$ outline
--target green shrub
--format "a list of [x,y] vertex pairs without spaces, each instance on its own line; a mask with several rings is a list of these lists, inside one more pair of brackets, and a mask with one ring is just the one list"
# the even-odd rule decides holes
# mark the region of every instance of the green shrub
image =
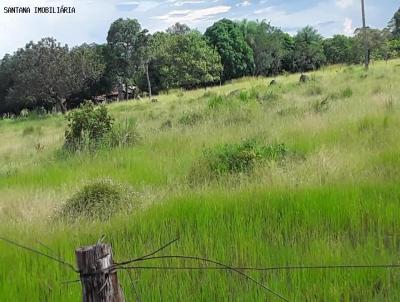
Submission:
[[86,185],[71,197],[66,202],[61,208],[59,214],[60,218],[70,222],[77,221],[84,219],[91,220],[105,220],[111,218],[116,213],[121,210],[128,211],[139,207],[138,196],[131,188],[118,184],[117,184],[110,180],[101,180],[96,182]]
[[205,162],[209,170],[214,174],[219,175],[229,173],[247,173],[252,171],[257,161],[264,160],[276,161],[281,159],[288,153],[285,145],[281,144],[263,145],[253,139],[244,141],[238,144],[226,144],[218,146],[214,149],[205,151],[204,156]]
[[110,132],[106,134],[105,138],[103,142],[105,147],[113,148],[118,147],[129,147],[134,145],[140,140],[140,136],[137,130],[136,121],[132,120],[125,120],[125,122],[121,123],[114,124]]
[[352,89],[349,87],[347,87],[341,91],[340,96],[342,98],[348,98],[352,97],[353,93]]
[[243,91],[240,91],[239,95],[239,99],[243,102],[248,102],[250,99],[250,94],[245,90],[241,90]]
[[194,112],[186,112],[178,119],[178,123],[184,125],[189,126],[193,126],[199,122],[203,119],[203,117],[200,113]]
[[209,97],[208,103],[208,107],[211,109],[217,109],[227,103],[227,97],[226,97],[219,95],[215,95],[210,98]]
[[87,102],[78,109],[74,110],[67,115],[66,118],[68,122],[67,129],[65,133],[65,139],[64,148],[70,151],[75,151],[92,150],[98,148],[102,144],[104,137],[110,133],[113,125],[114,119],[109,115],[105,106],[95,107],[92,102]]
[[253,101],[255,100],[260,101],[262,97],[261,92],[263,89],[263,87],[259,86],[255,86],[257,87],[253,87],[249,90],[241,90],[238,95],[239,100],[246,103],[246,102]]

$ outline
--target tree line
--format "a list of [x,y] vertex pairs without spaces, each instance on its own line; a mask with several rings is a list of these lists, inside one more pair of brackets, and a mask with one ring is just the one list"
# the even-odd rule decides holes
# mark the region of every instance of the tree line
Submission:
[[[356,29],[353,37],[338,35],[325,39],[312,27],[307,26],[293,36],[265,21],[235,21],[224,19],[218,21],[206,30],[204,34],[185,25],[178,23],[164,31],[151,34],[134,19],[118,19],[110,25],[106,44],[84,44],[71,48],[66,45],[62,45],[53,38],[45,38],[36,43],[31,42],[11,55],[7,54],[0,60],[0,114],[10,113],[19,115],[22,109],[50,112],[55,109],[64,112],[80,105],[83,101],[109,92],[119,85],[125,87],[135,86],[143,94],[151,95],[174,88],[189,89],[214,85],[245,76],[272,76],[286,72],[305,72],[317,69],[327,64],[361,64],[364,58],[363,29]],[[400,8],[384,29],[366,28],[367,42],[370,59],[378,60],[391,58],[400,56]]]

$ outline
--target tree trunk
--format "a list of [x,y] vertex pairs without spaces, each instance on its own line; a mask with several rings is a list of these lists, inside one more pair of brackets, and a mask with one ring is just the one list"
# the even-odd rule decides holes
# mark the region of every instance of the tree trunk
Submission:
[[152,92],[151,83],[149,75],[149,65],[148,67],[149,63],[147,61],[145,67],[146,71],[146,75],[148,87],[149,98],[151,99],[152,97]]
[[66,114],[67,110],[65,103],[66,103],[66,99],[64,98],[60,98],[58,99],[60,107],[62,114]]
[[128,81],[129,80],[125,79],[125,93],[126,95],[125,99],[128,100],[129,98],[129,94]]

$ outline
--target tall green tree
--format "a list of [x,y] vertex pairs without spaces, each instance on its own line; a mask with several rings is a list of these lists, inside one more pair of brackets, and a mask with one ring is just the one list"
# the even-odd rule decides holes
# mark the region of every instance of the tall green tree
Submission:
[[18,112],[16,108],[15,104],[7,102],[6,98],[9,91],[12,87],[14,82],[13,77],[15,70],[15,63],[16,61],[14,56],[7,54],[3,58],[0,62],[0,114],[7,113],[12,113],[17,114]]
[[6,99],[6,103],[15,103],[15,107],[19,110],[23,108],[36,108],[43,107],[48,110],[52,109],[56,104],[65,114],[68,104],[68,99],[73,95],[80,92],[91,82],[99,79],[104,69],[104,65],[96,59],[87,46],[79,47],[74,49],[70,52],[67,45],[63,46],[52,38],[45,38],[37,43],[30,42],[24,48],[17,51],[14,56],[14,71],[12,77],[13,85],[8,91]]
[[[161,85],[158,89],[168,89],[177,87],[192,88],[214,83],[219,82],[222,71],[221,59],[217,51],[211,47],[199,32],[194,31],[184,34],[156,33],[153,38],[152,46],[154,50],[154,56],[152,62],[152,80],[158,80]],[[156,82],[154,86],[158,86]]]
[[223,68],[223,80],[227,80],[240,77],[251,74],[253,73],[254,63],[253,51],[246,41],[243,33],[238,24],[228,19],[222,19],[214,24],[206,30],[205,35],[211,45],[216,48],[221,57]]
[[[367,26],[366,31],[367,46],[370,58],[375,59],[387,59],[388,54],[388,50],[387,43],[391,37],[391,33],[386,29],[381,30],[368,27]],[[364,44],[364,33],[362,28],[357,28],[355,31],[354,41],[360,45]]]
[[252,48],[254,57],[254,66],[253,75],[274,75],[278,73],[282,70],[282,61],[285,54],[284,41],[284,35],[282,31],[272,26],[264,20],[262,21],[248,21],[244,20],[240,24],[247,43]]
[[358,63],[356,59],[357,55],[353,53],[355,48],[353,46],[354,42],[352,38],[342,35],[336,35],[331,38],[325,39],[323,42],[324,51],[327,61],[327,63],[331,64],[348,63]]
[[182,35],[190,33],[192,31],[190,27],[188,25],[177,22],[166,30],[167,33],[171,34],[175,34]]
[[[139,22],[135,19],[124,19],[120,18],[112,23],[108,32],[107,42],[110,52],[109,51],[112,69],[117,76],[120,82],[124,82],[126,89],[128,87],[132,78],[142,65],[146,41],[147,30],[142,30]],[[126,93],[126,97],[128,100],[128,93]]]
[[326,62],[326,58],[324,52],[323,43],[323,39],[321,35],[314,28],[310,27],[305,27],[304,29],[300,30],[294,38],[294,50],[293,54],[294,60],[294,69],[297,71],[303,72],[311,70],[315,70],[321,67]]
[[399,39],[400,37],[400,8],[399,8],[389,23],[388,27],[391,32],[395,38]]

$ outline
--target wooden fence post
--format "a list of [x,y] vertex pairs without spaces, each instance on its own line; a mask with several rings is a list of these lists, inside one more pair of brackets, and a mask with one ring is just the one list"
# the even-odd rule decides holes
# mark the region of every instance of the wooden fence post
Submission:
[[118,282],[117,271],[112,268],[113,264],[112,249],[110,245],[101,243],[91,246],[79,248],[75,251],[82,287],[82,302],[124,302],[124,296]]

